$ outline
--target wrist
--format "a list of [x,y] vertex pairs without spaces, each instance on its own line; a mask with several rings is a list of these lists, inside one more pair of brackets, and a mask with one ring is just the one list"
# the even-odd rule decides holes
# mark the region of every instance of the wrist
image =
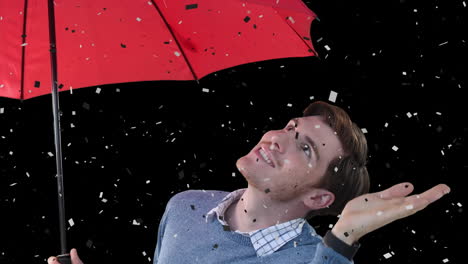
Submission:
[[351,246],[357,242],[359,238],[355,236],[354,232],[351,231],[338,225],[335,225],[331,231],[333,235],[344,242],[348,245]]

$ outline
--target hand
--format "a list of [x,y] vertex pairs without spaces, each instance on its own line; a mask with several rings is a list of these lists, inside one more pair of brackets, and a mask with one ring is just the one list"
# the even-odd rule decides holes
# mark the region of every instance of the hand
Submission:
[[[83,264],[83,263],[79,257],[76,249],[71,249],[70,254],[70,256],[72,264]],[[49,257],[47,261],[48,264],[60,264],[56,257]]]
[[332,233],[349,245],[351,245],[364,235],[373,231],[394,221],[411,215],[423,209],[446,194],[450,193],[450,188],[444,184],[437,185],[421,194],[408,196],[414,189],[412,183],[400,183],[380,192],[364,194],[348,202],[343,210],[340,218],[332,229]]

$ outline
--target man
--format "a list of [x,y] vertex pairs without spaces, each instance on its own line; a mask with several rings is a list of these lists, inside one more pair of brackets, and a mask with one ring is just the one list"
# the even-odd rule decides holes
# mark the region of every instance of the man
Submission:
[[[247,188],[228,193],[220,191],[185,191],[173,196],[168,203],[159,227],[157,244],[153,264],[180,263],[338,263],[353,263],[353,257],[360,245],[357,241],[364,235],[389,223],[417,212],[450,191],[448,185],[440,184],[419,195],[408,196],[413,190],[411,183],[401,183],[381,192],[369,194],[369,178],[366,167],[367,143],[363,133],[342,109],[324,102],[314,102],[305,109],[303,117],[292,119],[284,129],[267,132],[250,152],[237,161],[236,166],[248,183]],[[317,215],[340,215],[340,219],[322,239],[306,221]],[[73,264],[81,264],[76,251],[72,249],[71,256]],[[56,258],[50,257],[48,263],[57,263]]]

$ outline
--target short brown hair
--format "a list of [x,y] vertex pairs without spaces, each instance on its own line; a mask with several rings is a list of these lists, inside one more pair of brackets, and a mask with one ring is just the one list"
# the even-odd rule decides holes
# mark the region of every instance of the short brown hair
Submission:
[[326,189],[335,195],[335,200],[329,207],[316,210],[312,210],[308,212],[305,218],[309,219],[317,215],[332,215],[336,216],[340,214],[344,208],[347,202],[361,195],[369,192],[370,186],[370,181],[368,172],[366,167],[368,150],[366,138],[360,128],[352,121],[347,113],[342,109],[338,107],[322,101],[317,101],[309,105],[303,112],[303,116],[321,116],[324,122],[329,125],[338,137],[343,147],[344,156],[339,156],[332,160],[328,166],[324,176],[319,183],[313,187]]

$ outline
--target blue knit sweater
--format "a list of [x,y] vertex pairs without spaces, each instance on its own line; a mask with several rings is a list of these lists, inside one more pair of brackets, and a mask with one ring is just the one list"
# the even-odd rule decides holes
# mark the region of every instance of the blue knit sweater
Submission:
[[301,235],[286,244],[274,253],[263,257],[258,257],[249,238],[231,231],[224,231],[222,225],[216,219],[206,222],[206,214],[212,209],[217,206],[228,193],[221,191],[199,191],[191,190],[176,194],[169,200],[159,226],[157,243],[154,258],[154,264],[172,264],[199,263],[208,264],[212,263],[233,264],[239,263],[246,264],[256,263],[283,264],[288,263],[301,264],[325,264],[329,263],[338,264],[348,264],[354,263],[324,244],[321,238],[309,224],[305,223]]

